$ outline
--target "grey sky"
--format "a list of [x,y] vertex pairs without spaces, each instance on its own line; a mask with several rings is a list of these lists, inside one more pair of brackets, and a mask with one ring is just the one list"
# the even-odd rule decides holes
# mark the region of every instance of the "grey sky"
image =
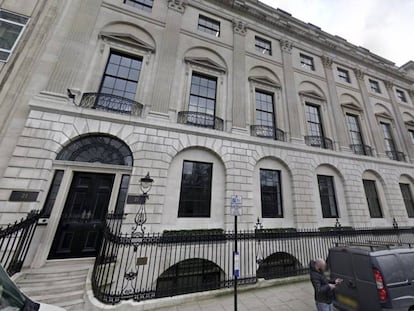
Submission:
[[295,17],[305,22],[309,22],[320,27],[325,31],[331,34],[340,36],[353,44],[362,46],[374,53],[396,63],[398,67],[410,60],[414,60],[414,0],[259,0],[273,7],[282,9],[290,13]]

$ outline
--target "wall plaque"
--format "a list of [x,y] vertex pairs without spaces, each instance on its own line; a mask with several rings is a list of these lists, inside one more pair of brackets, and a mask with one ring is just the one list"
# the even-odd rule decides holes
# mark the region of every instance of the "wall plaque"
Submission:
[[137,266],[142,265],[147,265],[148,259],[147,257],[140,257],[136,258],[136,264]]
[[36,201],[39,194],[39,191],[12,191],[12,192],[9,198],[9,201],[16,202],[34,202]]
[[145,195],[128,195],[127,200],[127,204],[144,204],[146,199]]

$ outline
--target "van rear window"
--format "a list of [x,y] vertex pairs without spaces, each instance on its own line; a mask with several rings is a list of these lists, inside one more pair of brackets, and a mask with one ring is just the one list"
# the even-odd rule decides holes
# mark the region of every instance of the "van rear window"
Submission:
[[402,267],[396,255],[384,255],[386,256],[382,256],[376,257],[378,262],[381,269],[381,272],[385,280],[386,284],[388,284],[407,281],[406,280],[406,278],[402,269]]
[[365,281],[374,281],[374,276],[373,274],[371,261],[370,257],[366,255],[354,254],[353,255],[353,265],[356,277],[360,280]]
[[405,268],[405,271],[407,271],[407,277],[408,277],[410,281],[414,280],[414,253],[401,253],[400,256],[402,262]]
[[331,270],[331,272],[337,273],[337,274],[345,276],[351,276],[353,275],[352,266],[351,256],[349,253],[345,252],[334,251],[329,254],[329,262]]

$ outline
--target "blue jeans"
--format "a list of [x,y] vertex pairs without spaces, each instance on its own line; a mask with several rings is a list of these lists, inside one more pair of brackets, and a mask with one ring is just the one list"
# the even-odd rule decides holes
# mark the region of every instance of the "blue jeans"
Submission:
[[324,303],[316,302],[316,305],[317,311],[333,311],[333,304],[328,304]]

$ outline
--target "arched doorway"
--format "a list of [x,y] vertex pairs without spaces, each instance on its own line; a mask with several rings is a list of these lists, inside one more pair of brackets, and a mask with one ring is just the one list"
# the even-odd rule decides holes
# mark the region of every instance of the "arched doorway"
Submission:
[[[104,223],[112,193],[116,172],[112,173],[97,172],[92,165],[90,170],[78,169],[72,169],[72,178],[63,209],[49,255],[49,259],[90,257],[95,256],[101,242]],[[90,163],[96,163],[108,165],[127,166],[132,167],[133,163],[132,153],[127,145],[117,138],[107,135],[89,135],[80,137],[73,141],[63,148],[57,156],[56,160]],[[123,175],[122,178],[124,183],[123,187],[126,193],[127,186],[124,181],[129,182],[129,175]]]
[[221,288],[221,284],[224,280],[224,272],[218,265],[208,260],[197,258],[193,258],[182,261],[172,266],[160,275],[157,280],[156,297],[164,297],[209,290]]
[[259,267],[257,271],[257,277],[259,278],[270,279],[279,278],[297,275],[301,272],[302,266],[296,258],[290,254],[285,252],[278,252],[274,253],[263,260]]

